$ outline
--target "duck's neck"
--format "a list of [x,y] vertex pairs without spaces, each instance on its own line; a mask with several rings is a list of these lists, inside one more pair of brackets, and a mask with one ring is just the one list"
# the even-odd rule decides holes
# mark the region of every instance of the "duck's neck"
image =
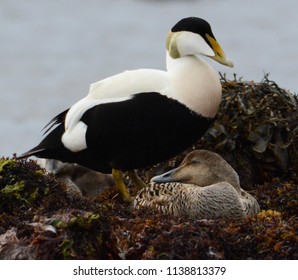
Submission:
[[202,59],[196,56],[186,56],[174,59],[167,53],[167,70],[172,83],[174,86],[174,98],[185,105],[193,111],[205,117],[212,118],[216,115],[220,103],[222,91],[218,73],[208,64]]

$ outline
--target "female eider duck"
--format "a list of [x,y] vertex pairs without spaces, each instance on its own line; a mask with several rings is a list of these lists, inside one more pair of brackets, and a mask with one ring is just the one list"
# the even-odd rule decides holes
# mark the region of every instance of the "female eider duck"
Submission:
[[229,220],[244,220],[248,215],[253,216],[259,212],[259,205],[255,198],[245,191],[240,187],[239,178],[234,169],[218,154],[204,150],[197,150],[188,154],[178,168],[169,171],[159,176],[153,177],[150,184],[139,192],[134,201],[134,208],[149,208],[158,210],[158,211],[176,216],[182,216],[194,219],[217,219],[221,218]]
[[167,58],[167,71],[148,69],[142,69],[127,71],[92,84],[87,96],[76,103],[69,109],[59,114],[48,124],[49,128],[46,132],[50,131],[39,145],[19,157],[34,156],[55,159],[65,162],[76,163],[99,172],[112,173],[116,182],[116,186],[124,200],[130,200],[130,196],[122,179],[122,171],[131,171],[138,168],[142,168],[169,159],[190,146],[200,138],[209,127],[217,112],[221,98],[222,91],[218,73],[201,58],[207,56],[222,64],[232,67],[233,65],[226,57],[222,49],[212,33],[210,25],[204,20],[196,17],[189,17],[181,20],[173,27],[166,40]]

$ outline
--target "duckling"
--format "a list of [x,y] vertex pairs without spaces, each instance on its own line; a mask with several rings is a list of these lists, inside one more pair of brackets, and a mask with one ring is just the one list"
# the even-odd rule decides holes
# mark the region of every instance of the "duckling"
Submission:
[[101,194],[106,190],[113,187],[115,183],[112,176],[113,175],[100,173],[76,164],[67,163],[63,163],[60,161],[52,159],[39,159],[38,163],[43,167],[54,174],[58,181],[63,182],[67,186],[69,191],[72,191],[72,193],[75,193],[89,197],[95,197]]
[[255,216],[260,210],[259,205],[255,198],[240,187],[240,183],[238,175],[234,169],[218,154],[205,150],[195,150],[188,154],[178,167],[163,174],[152,178],[148,186],[140,191],[137,195],[134,201],[134,208],[149,208],[158,210],[160,212],[170,214],[174,216],[185,216],[194,219],[215,219],[238,220],[243,220],[248,216]]

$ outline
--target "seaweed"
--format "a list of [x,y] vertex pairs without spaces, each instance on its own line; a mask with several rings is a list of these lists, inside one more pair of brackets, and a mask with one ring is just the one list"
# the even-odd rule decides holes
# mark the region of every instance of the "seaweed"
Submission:
[[90,259],[98,257],[104,258],[106,251],[100,248],[106,245],[102,242],[104,229],[107,223],[107,219],[101,215],[101,205],[94,206],[91,201],[82,196],[69,192],[67,186],[57,181],[53,175],[48,173],[33,161],[29,161],[19,160],[15,158],[9,159],[0,159],[0,259],[9,259],[13,258],[30,259]]
[[[177,218],[146,210],[136,210],[122,202],[115,189],[108,189],[97,197],[93,198],[73,192],[69,187],[32,161],[19,160],[14,157],[0,159],[0,259],[298,259],[298,219],[297,215],[298,197],[298,133],[297,96],[281,88],[266,75],[260,83],[243,81],[235,76],[231,81],[222,75],[223,99],[216,120],[205,136],[189,149],[169,160],[146,169],[138,170],[139,176],[147,182],[152,176],[177,166],[189,151],[200,148],[212,150],[222,155],[234,168],[240,176],[241,185],[256,197],[262,210],[258,215],[241,222],[230,222],[222,220],[193,220],[182,218]],[[130,191],[133,195],[137,190],[133,184],[128,181]]]
[[271,179],[277,176],[281,176],[289,172],[292,166],[298,166],[298,97],[290,92],[280,87],[266,75],[260,83],[250,82],[243,81],[234,76],[234,80],[228,80],[225,75],[221,75],[223,91],[223,99],[215,122],[212,128],[207,132],[199,143],[200,146],[209,147],[220,153],[237,155],[232,159],[236,164],[242,161],[242,164],[249,166],[253,183],[262,183]]

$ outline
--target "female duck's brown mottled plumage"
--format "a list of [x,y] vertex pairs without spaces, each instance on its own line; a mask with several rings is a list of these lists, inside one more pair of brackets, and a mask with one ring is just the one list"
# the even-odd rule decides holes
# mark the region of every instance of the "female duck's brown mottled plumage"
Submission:
[[145,188],[140,191],[134,201],[135,208],[150,208],[155,209],[163,213],[167,213],[176,216],[185,216],[196,219],[215,219],[222,218],[230,220],[240,220],[245,219],[248,215],[253,216],[259,212],[259,206],[257,201],[248,193],[240,187],[239,178],[235,171],[222,157],[215,153],[204,150],[196,150],[187,155],[179,167],[156,177],[152,178],[151,183]]

